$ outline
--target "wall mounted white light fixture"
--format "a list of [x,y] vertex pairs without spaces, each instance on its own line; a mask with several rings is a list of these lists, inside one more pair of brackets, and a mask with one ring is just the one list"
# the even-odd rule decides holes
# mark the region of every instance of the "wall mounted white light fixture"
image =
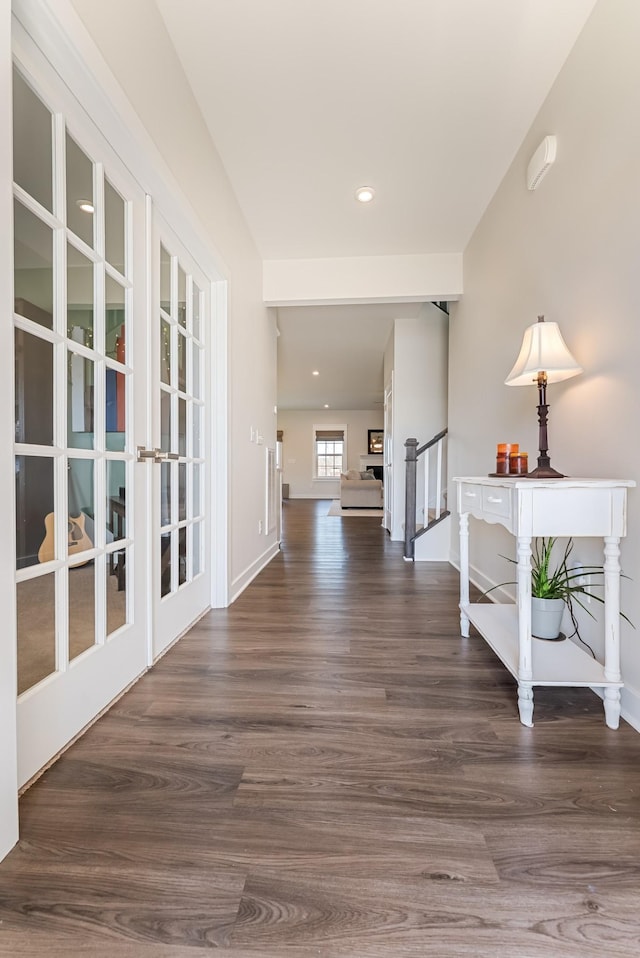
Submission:
[[537,188],[541,181],[555,161],[557,150],[557,142],[555,136],[546,136],[541,143],[533,155],[527,169],[527,186],[528,190],[533,191]]

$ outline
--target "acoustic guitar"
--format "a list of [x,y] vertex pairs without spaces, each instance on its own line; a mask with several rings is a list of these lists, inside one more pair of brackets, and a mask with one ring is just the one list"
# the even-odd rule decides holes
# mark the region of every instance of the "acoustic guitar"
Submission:
[[[68,547],[68,554],[69,558],[93,548],[93,543],[85,529],[86,516],[77,505],[77,499],[74,476],[68,466],[69,488]],[[49,561],[55,558],[55,513],[52,512],[45,516],[44,522],[45,528],[45,536],[38,552],[38,558],[41,563]],[[85,564],[88,560],[73,563],[74,566]]]

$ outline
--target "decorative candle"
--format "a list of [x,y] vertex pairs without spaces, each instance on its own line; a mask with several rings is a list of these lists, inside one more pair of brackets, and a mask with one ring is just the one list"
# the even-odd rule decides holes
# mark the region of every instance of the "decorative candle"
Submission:
[[526,475],[528,471],[528,454],[517,452],[515,453],[511,453],[509,459],[509,473],[513,475]]
[[500,475],[507,475],[510,471],[510,458],[514,453],[517,454],[519,449],[519,444],[509,443],[497,443],[496,473]]

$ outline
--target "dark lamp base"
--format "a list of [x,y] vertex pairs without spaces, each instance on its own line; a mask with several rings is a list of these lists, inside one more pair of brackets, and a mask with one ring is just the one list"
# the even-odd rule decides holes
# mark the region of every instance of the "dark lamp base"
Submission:
[[554,469],[550,466],[545,465],[541,466],[540,465],[535,469],[527,474],[522,478],[541,479],[561,479],[566,477]]

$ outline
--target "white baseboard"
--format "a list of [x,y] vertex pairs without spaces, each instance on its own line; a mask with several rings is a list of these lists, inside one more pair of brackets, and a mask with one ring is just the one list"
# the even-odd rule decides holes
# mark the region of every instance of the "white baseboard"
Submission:
[[233,580],[231,584],[229,603],[231,605],[242,593],[253,580],[269,563],[280,551],[279,543],[276,542],[268,547],[263,554],[256,559],[247,569]]
[[640,693],[635,689],[630,686],[625,685],[621,690],[621,715],[624,720],[628,722],[635,731],[640,732]]
[[[499,585],[490,579],[476,567],[470,564],[469,569],[469,582],[478,589],[481,593],[485,593],[490,590],[494,590],[489,597],[490,601],[515,602],[515,594],[507,591],[504,587]],[[449,563],[459,572],[459,556],[449,556]]]

